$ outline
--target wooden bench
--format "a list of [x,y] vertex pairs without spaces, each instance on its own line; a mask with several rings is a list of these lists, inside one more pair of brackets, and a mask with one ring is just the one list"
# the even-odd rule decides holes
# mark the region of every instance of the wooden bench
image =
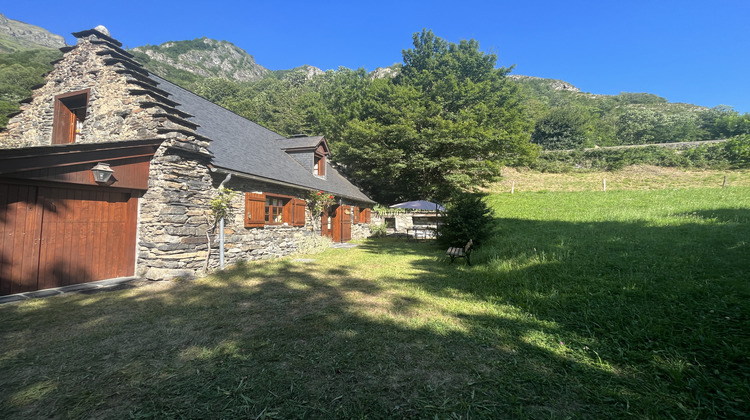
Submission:
[[447,249],[446,255],[450,257],[450,263],[454,262],[455,258],[465,258],[468,265],[471,265],[470,258],[471,253],[473,245],[473,240],[470,239],[464,247],[451,247]]

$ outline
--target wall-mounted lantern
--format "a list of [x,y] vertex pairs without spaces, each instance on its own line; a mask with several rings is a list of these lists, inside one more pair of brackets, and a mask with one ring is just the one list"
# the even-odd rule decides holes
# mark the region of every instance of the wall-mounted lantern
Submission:
[[102,184],[108,183],[114,172],[114,170],[110,168],[109,164],[101,162],[94,166],[91,170],[93,174],[95,182]]

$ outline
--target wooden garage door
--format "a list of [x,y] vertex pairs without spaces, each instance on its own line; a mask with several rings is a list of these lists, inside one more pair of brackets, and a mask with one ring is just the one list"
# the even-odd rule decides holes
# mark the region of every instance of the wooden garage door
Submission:
[[133,275],[135,260],[135,237],[137,210],[137,199],[129,194],[110,190],[54,188],[0,183],[0,295],[4,295],[118,277]]

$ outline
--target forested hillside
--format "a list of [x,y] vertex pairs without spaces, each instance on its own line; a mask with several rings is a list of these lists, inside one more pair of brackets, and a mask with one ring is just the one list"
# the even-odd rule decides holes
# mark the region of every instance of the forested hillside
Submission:
[[[612,146],[709,140],[725,138],[750,132],[750,115],[741,115],[728,106],[709,108],[683,103],[670,103],[664,98],[648,93],[622,93],[618,95],[601,95],[586,93],[563,81],[508,74],[509,80],[518,85],[525,112],[533,123],[531,141],[546,150],[560,150]],[[337,83],[334,79],[347,79],[347,73],[361,73],[357,70],[341,68],[324,76],[321,70],[306,65],[295,69],[270,72],[255,64],[251,56],[249,64],[240,60],[221,60],[224,73],[208,72],[197,64],[190,64],[201,51],[225,47],[217,41],[200,40],[172,42],[155,47],[150,46],[135,48],[134,53],[150,70],[189,89],[202,92],[212,99],[245,116],[287,134],[310,131],[311,127],[302,122],[305,118],[297,114],[301,105],[297,104],[307,90],[324,91]],[[370,79],[392,79],[401,73],[402,64],[391,67],[378,69],[367,75]],[[257,77],[243,80],[225,74],[254,72],[259,67],[264,78]],[[212,56],[223,55],[215,50]],[[207,80],[206,76],[221,80]]]
[[7,18],[0,12],[0,53],[6,53],[26,50],[44,48],[57,49],[66,46],[64,38],[59,35],[51,33],[43,28],[19,21]]
[[31,87],[43,82],[43,76],[53,68],[50,62],[63,56],[57,49],[66,45],[63,37],[49,32],[39,27],[7,18],[0,13],[0,130],[6,126],[8,120],[7,115],[16,112],[19,108],[19,102],[31,96]]
[[527,77],[515,77],[516,81],[520,84],[528,110],[535,122],[532,141],[549,150],[572,149],[588,147],[681,142],[720,139],[750,132],[750,114],[741,115],[730,107],[722,106],[707,108],[690,104],[670,103],[664,98],[648,93],[622,93],[618,95],[597,95],[581,92],[560,81]]
[[476,40],[454,44],[437,37],[429,30],[413,36],[413,48],[403,52],[404,63],[396,77],[376,78],[362,70],[341,69],[310,77],[304,71],[295,71],[264,78],[260,81],[240,83],[216,78],[203,80],[191,87],[195,92],[248,118],[283,134],[326,134],[340,169],[354,180],[377,201],[387,202],[416,197],[443,198],[458,190],[479,186],[496,179],[503,165],[534,161],[539,149],[528,142],[534,123],[525,111],[518,85],[506,77],[510,69],[496,67],[496,55],[482,53]]
[[43,82],[43,75],[52,70],[50,62],[61,57],[63,53],[53,49],[33,49],[19,51],[0,55],[0,129],[4,128],[8,120],[7,115],[18,111],[20,101],[31,96],[32,87]]

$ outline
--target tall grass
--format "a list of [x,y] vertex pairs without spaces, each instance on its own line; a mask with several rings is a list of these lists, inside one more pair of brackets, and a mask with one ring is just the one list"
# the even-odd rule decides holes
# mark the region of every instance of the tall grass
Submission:
[[443,250],[431,244],[382,239],[364,241],[356,249],[331,249],[311,256],[240,265],[210,277],[186,283],[150,283],[105,293],[68,295],[0,306],[0,413],[7,418],[405,418],[571,418],[683,418],[740,417],[750,413],[750,299],[749,287],[750,187],[715,189],[495,194],[488,199],[501,223],[494,237],[472,255],[473,266],[446,262]]

